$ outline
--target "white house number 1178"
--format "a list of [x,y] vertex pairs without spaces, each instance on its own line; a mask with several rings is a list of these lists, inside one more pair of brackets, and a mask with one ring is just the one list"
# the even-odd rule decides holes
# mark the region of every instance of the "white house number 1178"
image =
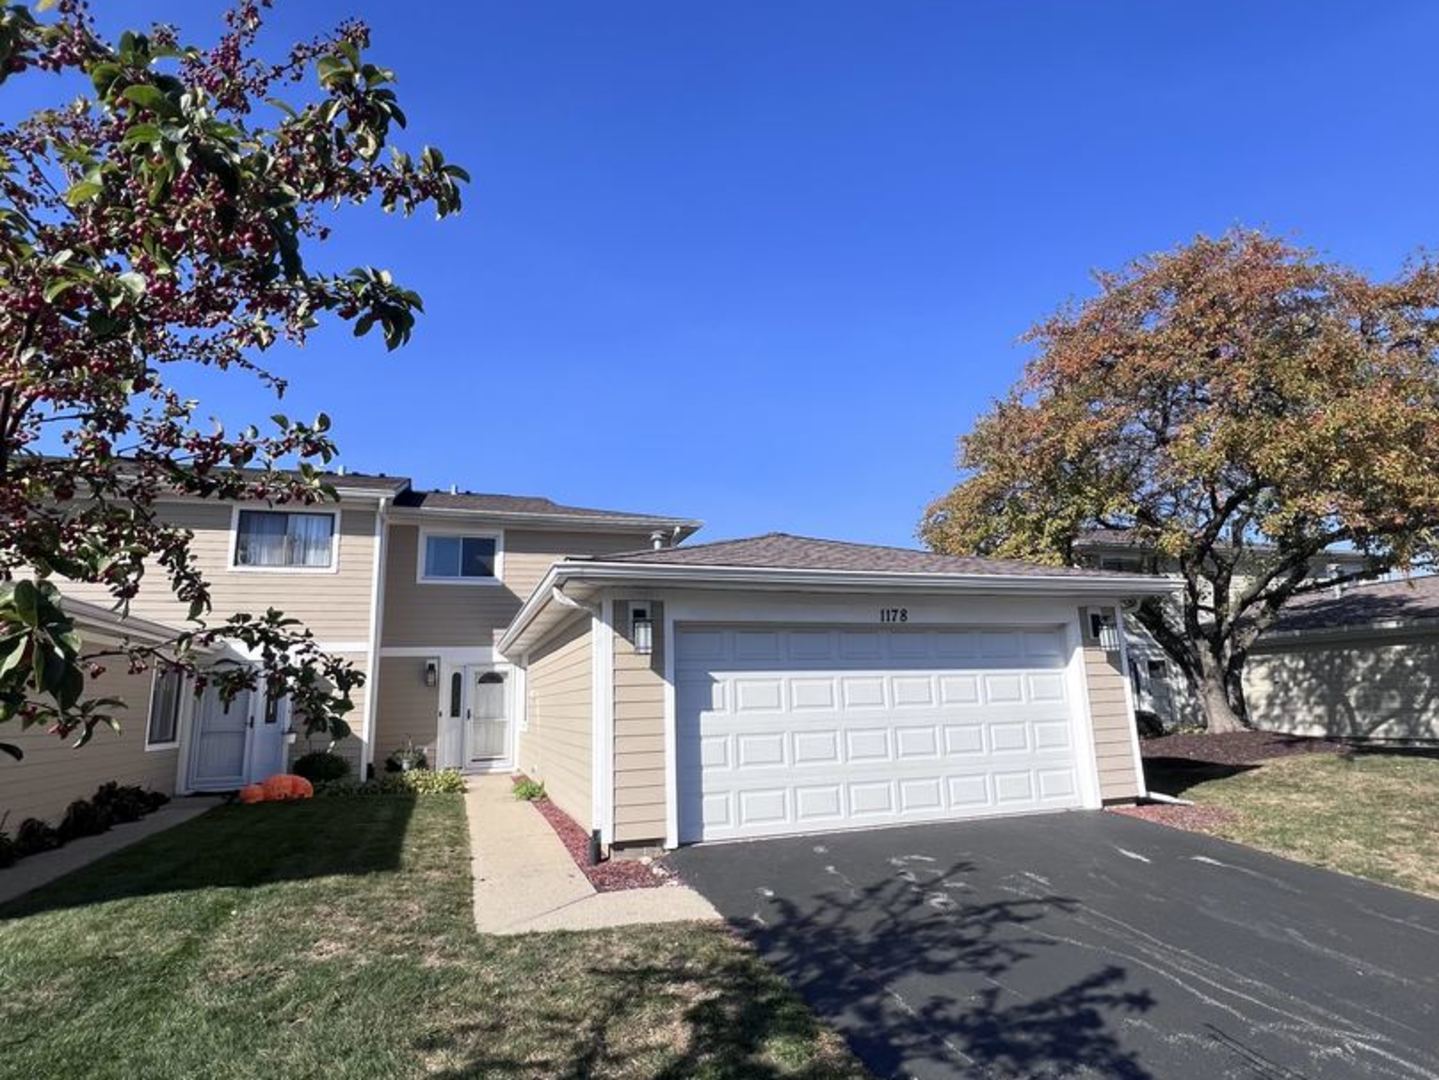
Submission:
[[908,608],[898,607],[896,608],[884,608],[880,609],[880,621],[883,623],[903,623],[908,621]]

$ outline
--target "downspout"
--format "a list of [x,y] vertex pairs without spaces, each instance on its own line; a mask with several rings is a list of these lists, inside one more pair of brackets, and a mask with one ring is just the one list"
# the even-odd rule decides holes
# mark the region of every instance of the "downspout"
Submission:
[[575,610],[585,612],[596,618],[600,618],[602,613],[599,605],[578,600],[564,593],[561,585],[557,584],[552,586],[551,597],[554,601],[562,606]]
[[376,512],[372,575],[371,606],[371,622],[368,645],[366,699],[363,733],[364,743],[360,774],[362,780],[368,777],[374,759],[374,736],[377,716],[380,667],[380,646],[382,630],[387,543],[388,535],[387,521],[390,496],[381,494]]

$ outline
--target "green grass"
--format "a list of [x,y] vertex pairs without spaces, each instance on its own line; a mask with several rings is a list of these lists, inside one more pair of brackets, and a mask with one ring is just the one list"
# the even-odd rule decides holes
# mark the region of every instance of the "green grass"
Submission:
[[1353,756],[1313,754],[1277,759],[1255,769],[1226,778],[1207,781],[1184,792],[1186,797],[1233,812],[1233,820],[1214,829],[1219,835],[1294,859],[1439,897],[1439,758],[1395,753],[1360,753]]
[[419,1076],[855,1077],[863,1074],[842,1045],[750,951],[722,929],[695,924],[509,938],[480,937],[472,930],[466,831],[460,797],[432,795],[220,808],[73,875],[0,911],[0,1075],[8,1077],[392,1077]]

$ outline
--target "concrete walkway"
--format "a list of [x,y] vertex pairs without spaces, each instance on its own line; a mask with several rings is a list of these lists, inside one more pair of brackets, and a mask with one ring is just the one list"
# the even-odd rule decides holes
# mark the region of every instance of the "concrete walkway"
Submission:
[[137,821],[117,825],[105,833],[74,840],[60,848],[26,857],[8,869],[0,870],[0,904],[4,904],[102,858],[198,816],[223,802],[219,796],[194,796],[177,798]]
[[679,884],[598,894],[577,866],[549,824],[531,804],[514,799],[508,776],[470,777],[465,802],[471,846],[474,912],[477,929],[485,934],[515,934],[540,931],[585,930],[637,924],[719,919],[712,905],[692,889]]

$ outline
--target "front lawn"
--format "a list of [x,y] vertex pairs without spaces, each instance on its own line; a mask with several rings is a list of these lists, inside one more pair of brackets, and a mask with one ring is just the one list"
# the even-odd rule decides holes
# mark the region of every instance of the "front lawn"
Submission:
[[[1213,736],[1213,753],[1205,753],[1203,737],[1190,737],[1185,758],[1175,756],[1174,743],[1154,739],[1145,746],[1147,776],[1152,789],[1192,799],[1202,807],[1219,811],[1203,821],[1204,831],[1302,861],[1439,897],[1439,757],[1432,753],[1345,747],[1313,741],[1294,741],[1297,752],[1236,754],[1229,736]],[[1244,733],[1237,738],[1255,741],[1255,733]],[[1153,815],[1163,821],[1164,810]]]
[[467,841],[459,796],[394,797],[219,808],[42,890],[0,912],[0,1074],[9,1077],[376,1077],[431,1076],[856,1077],[863,1074],[843,1046],[751,952],[722,929],[690,925],[506,938],[481,937],[472,930]]

